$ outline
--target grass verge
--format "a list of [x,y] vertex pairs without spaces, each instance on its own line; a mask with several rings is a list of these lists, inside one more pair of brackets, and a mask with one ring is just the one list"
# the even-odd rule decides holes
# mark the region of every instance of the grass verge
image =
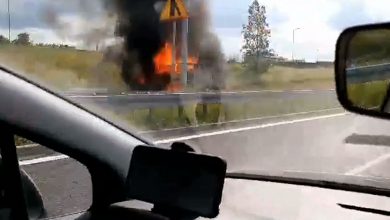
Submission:
[[277,99],[259,100],[252,102],[225,104],[212,104],[206,105],[206,110],[203,104],[185,106],[185,111],[181,115],[177,107],[165,108],[157,108],[152,110],[144,109],[136,110],[118,115],[117,119],[125,120],[128,125],[137,128],[137,130],[156,130],[189,126],[214,123],[225,122],[261,117],[279,115],[291,113],[312,111],[340,107],[335,97],[321,98],[312,97],[311,99],[305,98],[300,98],[288,100]]
[[28,74],[28,77],[57,90],[65,90],[70,88],[91,87],[103,86],[107,88],[124,88],[124,84],[122,81],[119,67],[111,63],[102,62],[103,54],[99,52],[77,50],[69,48],[57,48],[30,46],[0,45],[0,63],[1,63],[22,73]]
[[227,83],[228,89],[235,90],[246,90],[251,89],[255,90],[266,89],[290,90],[295,89],[334,89],[334,80],[333,69],[320,67],[316,68],[298,68],[286,67],[274,65],[270,67],[268,71],[262,74],[257,74],[253,73],[251,74],[245,73],[244,68],[241,64],[231,64],[229,73],[227,79]]
[[355,106],[360,107],[365,109],[374,108],[379,108],[382,104],[384,100],[387,90],[389,83],[389,81],[373,81],[375,82],[371,82],[356,84],[349,84],[347,87],[348,97],[349,99]]

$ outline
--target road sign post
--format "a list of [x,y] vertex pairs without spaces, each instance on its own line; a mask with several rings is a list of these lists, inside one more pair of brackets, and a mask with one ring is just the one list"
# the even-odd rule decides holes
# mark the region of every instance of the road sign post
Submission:
[[[185,87],[187,85],[188,79],[188,30],[188,18],[186,18],[186,19],[182,21],[182,49],[181,53],[182,55],[182,85]],[[188,0],[186,2],[188,7]]]
[[188,50],[187,43],[188,35],[187,37],[188,29],[188,20],[189,14],[184,4],[183,0],[168,0],[165,6],[162,11],[160,18],[161,21],[173,21],[172,45],[172,56],[171,79],[175,82],[176,73],[175,75],[176,69],[176,21],[183,20],[182,31],[182,75],[181,79],[183,87],[185,87],[187,83],[187,79],[188,65],[187,67],[188,59]]
[[161,21],[173,21],[187,19],[189,16],[189,14],[187,10],[183,1],[184,0],[168,0],[165,6],[162,11],[160,18]]
[[176,21],[173,21],[173,27],[172,44],[172,60],[171,75],[171,79],[174,80],[175,80],[176,64]]

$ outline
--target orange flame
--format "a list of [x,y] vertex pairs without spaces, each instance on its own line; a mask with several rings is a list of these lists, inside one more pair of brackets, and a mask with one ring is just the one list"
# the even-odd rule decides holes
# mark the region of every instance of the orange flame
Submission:
[[[163,74],[171,74],[172,70],[173,70],[172,65],[172,52],[173,48],[171,43],[166,42],[164,46],[160,51],[154,58],[154,62],[155,66],[156,74],[160,75]],[[181,58],[176,57],[174,70],[172,74],[179,77],[176,78],[180,78],[180,74],[182,74],[182,64],[183,62]],[[193,72],[193,71],[196,67],[198,63],[198,58],[193,56],[189,56],[188,59],[188,71]],[[175,82],[175,80],[173,80],[170,84],[167,89],[169,91],[178,91],[182,89],[180,82]]]
[[[154,58],[154,61],[157,75],[158,74],[170,74],[172,70],[172,52],[173,48],[171,43],[166,42],[164,46],[160,51]],[[190,56],[188,59],[188,70],[191,71],[195,69],[195,67],[198,63],[198,58],[196,57]],[[182,71],[181,69],[182,59],[176,57],[175,63],[176,63],[174,70],[174,74],[180,75]]]
[[171,70],[172,58],[172,45],[166,42],[164,46],[160,51],[154,58],[154,62],[157,74],[170,74]]

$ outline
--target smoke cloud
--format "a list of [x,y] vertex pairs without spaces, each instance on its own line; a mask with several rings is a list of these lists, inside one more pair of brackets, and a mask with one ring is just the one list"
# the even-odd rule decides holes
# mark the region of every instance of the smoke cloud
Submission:
[[69,1],[63,0],[57,0],[55,1],[51,1],[44,5],[40,14],[42,20],[51,30],[55,31],[58,37],[65,41],[71,41],[79,43],[82,46],[86,48],[95,48],[96,45],[104,45],[108,39],[113,39],[116,19],[113,14],[108,14],[100,0],[73,0]]
[[[104,61],[113,61],[113,62],[121,66],[121,72],[124,82],[128,85],[129,89],[136,90],[161,90],[166,88],[170,81],[170,74],[155,74],[154,58],[166,42],[172,42],[172,22],[164,22],[160,21],[160,14],[166,1],[156,0],[101,0],[97,1],[89,0],[77,0],[80,13],[87,21],[82,32],[77,32],[70,35],[69,30],[71,23],[59,19],[55,13],[49,8],[45,14],[45,21],[56,30],[59,35],[73,39],[81,39],[85,44],[90,45],[97,44],[106,40],[114,37],[122,39],[121,43],[115,45],[105,49]],[[223,71],[223,56],[218,38],[210,31],[210,14],[205,0],[191,0],[188,8],[190,13],[189,24],[188,49],[190,56],[199,57],[199,74],[206,75],[205,79],[209,78],[215,81],[221,81],[223,77],[219,77]],[[177,22],[177,55],[180,56],[181,34],[182,27],[181,22]],[[210,80],[201,80],[197,80],[198,86],[202,86],[202,82],[206,81],[204,87],[210,87]],[[224,83],[218,82],[214,82],[213,87],[222,87]],[[92,19],[100,21],[98,22],[92,22]],[[93,25],[90,23],[98,23],[100,25]]]

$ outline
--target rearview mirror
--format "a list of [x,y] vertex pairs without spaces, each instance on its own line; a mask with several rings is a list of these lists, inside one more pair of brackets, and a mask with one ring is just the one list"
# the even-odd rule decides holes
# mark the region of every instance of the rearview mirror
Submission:
[[343,31],[338,40],[336,50],[336,58],[335,67],[337,92],[340,103],[348,110],[361,114],[385,118],[390,118],[390,26],[389,22],[384,24],[378,24],[352,27]]

